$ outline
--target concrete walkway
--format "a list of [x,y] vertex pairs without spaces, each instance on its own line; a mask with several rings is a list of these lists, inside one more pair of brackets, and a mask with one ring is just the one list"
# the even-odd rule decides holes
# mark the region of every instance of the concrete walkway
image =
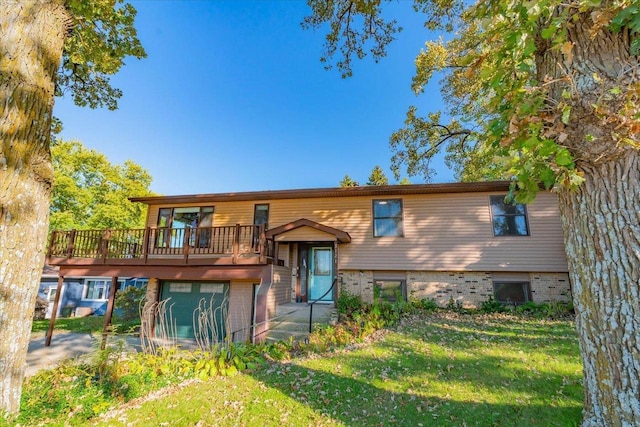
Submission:
[[[102,341],[102,336],[85,333],[54,332],[50,346],[45,348],[45,336],[35,336],[30,340],[26,362],[27,366],[25,372],[25,376],[31,376],[41,369],[52,369],[64,361],[75,358],[86,357],[90,357],[97,352]],[[138,337],[130,336],[118,336],[109,338],[108,343],[110,346],[117,345],[122,342],[123,347],[132,351],[139,351],[140,345],[140,341]]]

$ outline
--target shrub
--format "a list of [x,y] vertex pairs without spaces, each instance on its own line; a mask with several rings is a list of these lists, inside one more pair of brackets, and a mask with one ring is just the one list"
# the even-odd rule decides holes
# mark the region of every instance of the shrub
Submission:
[[146,291],[146,286],[139,288],[133,286],[129,286],[123,291],[117,293],[115,300],[115,306],[117,310],[117,317],[122,321],[126,322],[139,319],[140,304],[145,299]]
[[414,307],[421,310],[429,312],[435,311],[440,308],[434,299],[429,299],[423,298],[425,299],[410,298],[410,304]]
[[548,304],[547,316],[553,319],[559,320],[564,319],[569,319],[575,317],[575,312],[574,307],[572,302],[563,302],[553,301]]
[[516,307],[516,312],[519,314],[525,315],[537,318],[544,318],[557,320],[571,318],[574,314],[573,304],[555,301],[548,303],[536,303],[531,301]]
[[360,296],[351,293],[343,289],[338,296],[337,305],[338,310],[339,314],[348,318],[352,318],[355,313],[363,310],[368,305],[363,302]]
[[452,311],[459,313],[463,313],[467,311],[468,310],[465,310],[461,301],[454,300],[453,298],[450,298],[448,302],[447,301],[446,309]]
[[482,302],[480,307],[480,311],[484,313],[496,313],[505,312],[506,308],[503,303],[496,301],[491,295],[488,300]]
[[524,314],[534,316],[545,316],[547,311],[546,304],[540,304],[530,301],[527,302],[516,307],[515,311],[519,314]]

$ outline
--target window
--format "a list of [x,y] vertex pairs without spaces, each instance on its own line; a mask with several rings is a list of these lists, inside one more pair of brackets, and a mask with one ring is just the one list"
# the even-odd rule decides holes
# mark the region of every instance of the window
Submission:
[[[111,286],[111,278],[106,278],[102,279],[98,278],[96,279],[85,279],[84,285],[85,283],[83,299],[90,300],[108,300]],[[148,279],[134,278],[129,279],[119,279],[117,286],[118,291],[122,291],[131,286],[135,286],[140,288],[148,284]]]
[[170,284],[169,282],[169,292],[176,293],[191,293],[192,291],[192,283],[175,282],[171,282]]
[[405,291],[404,280],[374,280],[374,296],[376,300],[381,300],[389,302],[396,302],[401,300],[405,300]]
[[157,227],[166,229],[157,232],[156,247],[170,247],[174,248],[183,246],[186,228],[205,228],[197,233],[190,234],[189,245],[199,247],[207,247],[211,236],[211,230],[205,229],[213,226],[214,207],[211,206],[207,207],[191,207],[159,208]]
[[254,225],[259,225],[264,224],[266,230],[268,228],[269,208],[269,204],[256,204],[254,207]]
[[47,300],[50,302],[54,302],[57,292],[57,286],[50,286],[48,289],[47,296]]
[[108,299],[111,282],[111,280],[107,279],[86,279],[85,282],[85,292],[84,299],[95,300],[104,300]]
[[[268,229],[269,208],[269,204],[254,204],[254,225],[260,225],[264,224],[264,230]],[[252,243],[254,248],[258,248],[260,241],[260,234],[257,229],[253,231]]]
[[165,227],[180,229],[189,227],[193,228],[198,227],[211,227],[213,222],[214,207],[210,206],[211,207],[188,207],[162,208],[159,210],[158,223],[158,228]]
[[142,288],[148,284],[148,279],[144,278],[145,279],[137,278],[130,278],[132,279],[119,280],[118,283],[118,292],[123,291],[127,288],[133,286],[137,288]]
[[516,305],[523,304],[531,300],[530,287],[529,282],[494,282],[493,284],[495,300],[502,303]]
[[490,200],[493,228],[494,236],[529,236],[526,206],[522,204],[507,204],[504,200],[504,196],[490,196]]
[[200,293],[222,294],[224,293],[225,287],[225,283],[201,283],[200,286]]
[[402,203],[402,199],[391,199],[387,200],[373,200],[373,217],[374,237],[395,236],[403,236]]

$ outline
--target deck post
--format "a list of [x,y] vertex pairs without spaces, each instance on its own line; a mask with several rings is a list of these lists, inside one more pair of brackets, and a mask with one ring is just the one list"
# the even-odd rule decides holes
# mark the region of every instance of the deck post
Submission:
[[105,315],[105,322],[102,337],[101,350],[105,350],[110,323],[111,325],[112,314],[114,309],[115,295],[117,291],[118,277],[112,277],[107,308]]
[[54,301],[54,304],[47,333],[45,341],[45,346],[50,347],[54,327],[57,315],[59,303],[61,296],[61,292],[64,281],[64,276],[59,275],[56,294]]
[[264,224],[260,224],[259,227],[259,247],[258,245],[259,251],[259,257],[260,263],[266,263],[266,253],[267,249],[266,242],[265,229]]
[[233,254],[232,263],[236,265],[238,257],[240,246],[240,224],[236,224],[235,227],[234,235],[233,250]]
[[47,256],[47,260],[51,258],[54,242],[56,240],[57,234],[58,232],[54,230],[54,231],[51,232],[51,235],[49,241],[49,246],[48,248],[46,258]]
[[108,255],[109,246],[109,242],[111,237],[111,230],[107,229],[103,234],[101,241],[102,261],[104,265],[106,263],[106,259]]
[[188,262],[189,251],[191,234],[191,229],[190,227],[186,227],[185,229],[183,246],[184,262],[186,265]]
[[149,249],[150,239],[150,227],[146,227],[144,230],[143,237],[143,243],[142,256],[144,264],[148,263],[147,262]]
[[72,259],[73,255],[74,248],[75,242],[76,230],[74,229],[70,231],[69,236],[69,240],[67,246],[67,257]]

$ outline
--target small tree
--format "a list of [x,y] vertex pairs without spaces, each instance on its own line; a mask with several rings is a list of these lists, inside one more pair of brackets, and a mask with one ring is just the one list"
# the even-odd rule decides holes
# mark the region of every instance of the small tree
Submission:
[[346,188],[347,187],[358,187],[359,185],[360,184],[356,181],[352,180],[350,176],[347,174],[346,174],[343,179],[340,183],[340,187]]
[[115,300],[115,307],[117,310],[117,315],[120,320],[127,322],[140,318],[140,307],[145,298],[147,286],[143,286],[139,288],[135,286],[129,286],[123,291],[117,293]]
[[380,166],[376,165],[373,169],[366,184],[366,185],[371,186],[381,186],[388,185],[388,179],[384,172]]

